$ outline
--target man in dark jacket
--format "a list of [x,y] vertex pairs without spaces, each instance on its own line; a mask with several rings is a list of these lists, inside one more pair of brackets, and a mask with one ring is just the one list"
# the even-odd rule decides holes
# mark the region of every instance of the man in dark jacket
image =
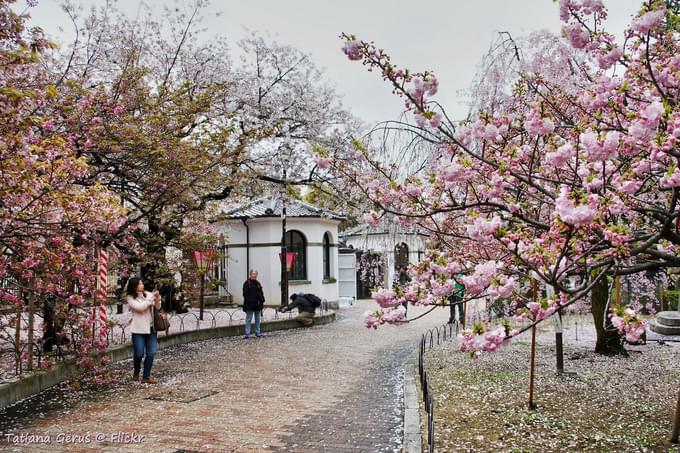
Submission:
[[312,303],[303,293],[290,295],[290,298],[292,302],[279,310],[282,312],[286,312],[291,310],[294,308],[298,308],[299,313],[295,320],[300,324],[304,326],[312,326],[315,312],[315,308]]
[[256,270],[250,270],[249,277],[243,285],[243,309],[246,313],[245,328],[245,338],[250,338],[251,322],[254,314],[255,320],[256,337],[261,337],[260,325],[261,315],[265,300],[262,287],[257,279],[258,273]]
[[[395,284],[402,292],[402,293],[406,291],[406,288],[411,281],[411,279],[407,272],[405,267],[401,267],[397,275]],[[408,302],[403,302],[402,304],[407,314],[408,306]]]

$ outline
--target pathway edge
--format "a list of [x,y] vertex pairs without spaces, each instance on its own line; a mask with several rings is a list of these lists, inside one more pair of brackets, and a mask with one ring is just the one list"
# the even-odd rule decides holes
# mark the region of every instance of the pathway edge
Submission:
[[407,364],[404,371],[404,410],[403,433],[403,444],[402,453],[422,453],[422,448],[421,423],[420,416],[420,406],[419,402],[416,375],[417,371],[413,358]]

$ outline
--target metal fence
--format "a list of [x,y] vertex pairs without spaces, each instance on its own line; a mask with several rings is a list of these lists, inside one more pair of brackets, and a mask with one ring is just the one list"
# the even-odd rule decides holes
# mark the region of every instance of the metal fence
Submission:
[[425,366],[424,356],[426,348],[429,349],[436,345],[440,345],[442,341],[450,340],[454,335],[458,335],[460,326],[457,320],[454,324],[446,324],[429,330],[422,335],[419,343],[418,364],[418,369],[421,387],[422,389],[424,406],[427,413],[427,451],[430,453],[434,452],[435,433],[434,410],[434,406],[431,388],[428,379],[428,373]]
[[[28,313],[23,312],[18,320],[10,313],[0,314],[0,382],[21,374],[34,371],[26,369],[27,356],[29,352],[29,345],[26,327],[28,323]],[[235,325],[244,325],[246,316],[241,307],[228,308],[205,309],[202,321],[197,308],[185,313],[167,313],[170,321],[169,335],[190,331]],[[75,337],[67,333],[54,336],[47,336],[42,311],[36,310],[33,331],[33,359],[37,370],[42,360],[61,361],[75,356],[78,345]],[[132,339],[127,321],[131,316],[127,313],[120,315],[115,314],[116,305],[109,305],[107,314],[108,318],[107,337],[109,346],[114,346],[129,343]],[[262,322],[294,318],[297,314],[297,310],[283,313],[272,307],[265,307],[262,311]],[[317,312],[326,313],[331,311],[328,301],[323,300]],[[75,328],[65,325],[63,331],[68,332]],[[92,307],[79,307],[78,310],[91,311]],[[17,342],[17,332],[20,332],[20,340]]]

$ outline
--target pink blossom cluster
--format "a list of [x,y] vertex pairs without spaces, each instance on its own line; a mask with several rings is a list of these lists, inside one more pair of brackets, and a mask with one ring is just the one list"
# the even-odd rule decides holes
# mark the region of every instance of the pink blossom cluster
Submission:
[[318,166],[322,169],[327,169],[331,166],[332,159],[322,156],[319,154],[314,154],[314,159]]
[[514,276],[509,277],[505,275],[501,275],[494,284],[490,287],[489,291],[489,295],[493,297],[497,297],[506,299],[511,297],[513,293],[519,289],[519,285]]
[[647,12],[640,16],[635,18],[632,23],[632,30],[639,33],[644,34],[648,33],[660,25],[664,17],[665,13],[665,6],[657,10]]
[[659,186],[666,189],[680,187],[680,170],[677,168],[670,167],[668,171],[659,181]]
[[433,128],[439,128],[443,117],[440,112],[436,112],[431,109],[428,98],[437,94],[439,82],[432,72],[412,73],[407,69],[400,69],[391,63],[389,56],[372,44],[357,40],[355,36],[342,33],[341,38],[346,42],[341,51],[352,61],[361,61],[365,64],[380,71],[385,80],[390,80],[394,86],[394,93],[405,98],[405,109],[412,111],[415,116],[416,123],[420,128],[428,125]]
[[466,226],[468,236],[474,241],[488,242],[493,239],[493,235],[501,225],[501,221],[499,216],[495,216],[488,220],[481,217],[478,217],[474,219],[472,224]]
[[488,321],[476,321],[471,329],[464,330],[461,336],[461,342],[460,351],[468,353],[471,358],[476,358],[483,352],[491,353],[497,351],[499,347],[508,342],[507,335],[508,331],[506,326],[501,325],[493,328]]
[[355,39],[351,39],[346,42],[342,49],[343,53],[345,53],[350,60],[361,60],[362,56],[361,42]]
[[607,13],[602,0],[560,0],[559,11],[560,20],[567,22],[573,14],[577,17],[586,16],[597,14],[603,18],[607,18]]
[[607,133],[604,140],[600,141],[597,133],[589,129],[588,131],[580,135],[580,139],[586,158],[592,162],[604,161],[616,157],[619,147],[619,142],[621,138],[621,134],[617,131],[611,131]]
[[499,263],[495,261],[486,261],[486,262],[475,265],[474,270],[471,274],[460,278],[461,279],[466,289],[466,293],[475,294],[480,294],[491,284],[493,277],[495,277],[498,271],[498,267]]
[[618,247],[623,245],[630,241],[631,237],[629,233],[624,226],[618,228],[614,227],[603,230],[603,235],[605,239],[609,241],[614,247]]
[[586,47],[590,41],[590,35],[587,30],[576,24],[571,24],[565,28],[565,32],[569,41],[574,48],[581,49]]
[[559,168],[563,167],[566,163],[570,161],[576,155],[574,147],[569,143],[565,143],[559,147],[554,151],[547,153],[546,158],[546,163],[552,166]]
[[613,326],[618,330],[620,334],[625,336],[626,341],[630,343],[638,343],[646,330],[646,321],[639,317],[638,313],[628,306],[626,309],[616,309],[609,315]]
[[370,212],[363,215],[362,219],[368,226],[375,227],[379,225],[380,221],[380,217],[378,213],[374,212]]
[[582,204],[576,205],[570,197],[570,195],[568,187],[563,185],[560,189],[560,195],[555,201],[555,212],[562,221],[570,225],[577,226],[587,225],[591,223],[597,214],[597,205],[593,198],[586,204]]
[[395,307],[381,309],[374,311],[366,311],[363,318],[365,327],[376,329],[381,325],[386,324],[395,324],[402,323],[406,318],[406,311],[404,307],[399,305]]
[[558,307],[557,303],[555,301],[549,302],[544,300],[537,302],[530,302],[526,304],[526,309],[523,315],[534,321],[546,319],[554,314]]
[[542,118],[536,111],[531,111],[524,122],[524,127],[528,134],[533,137],[549,134],[555,130],[555,126],[553,121],[549,118]]
[[378,290],[371,293],[371,297],[382,307],[385,308],[397,305],[397,303],[395,300],[395,294],[393,291],[382,288],[378,289]]

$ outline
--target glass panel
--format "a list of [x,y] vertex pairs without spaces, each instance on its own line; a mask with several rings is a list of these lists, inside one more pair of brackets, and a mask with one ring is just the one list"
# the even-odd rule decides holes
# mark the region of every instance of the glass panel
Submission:
[[330,241],[327,233],[324,234],[323,247],[323,268],[324,272],[323,279],[329,279],[331,275],[330,268]]
[[289,251],[297,253],[293,268],[288,275],[288,280],[306,280],[306,242],[302,234],[297,231],[290,231],[286,233],[287,250]]

